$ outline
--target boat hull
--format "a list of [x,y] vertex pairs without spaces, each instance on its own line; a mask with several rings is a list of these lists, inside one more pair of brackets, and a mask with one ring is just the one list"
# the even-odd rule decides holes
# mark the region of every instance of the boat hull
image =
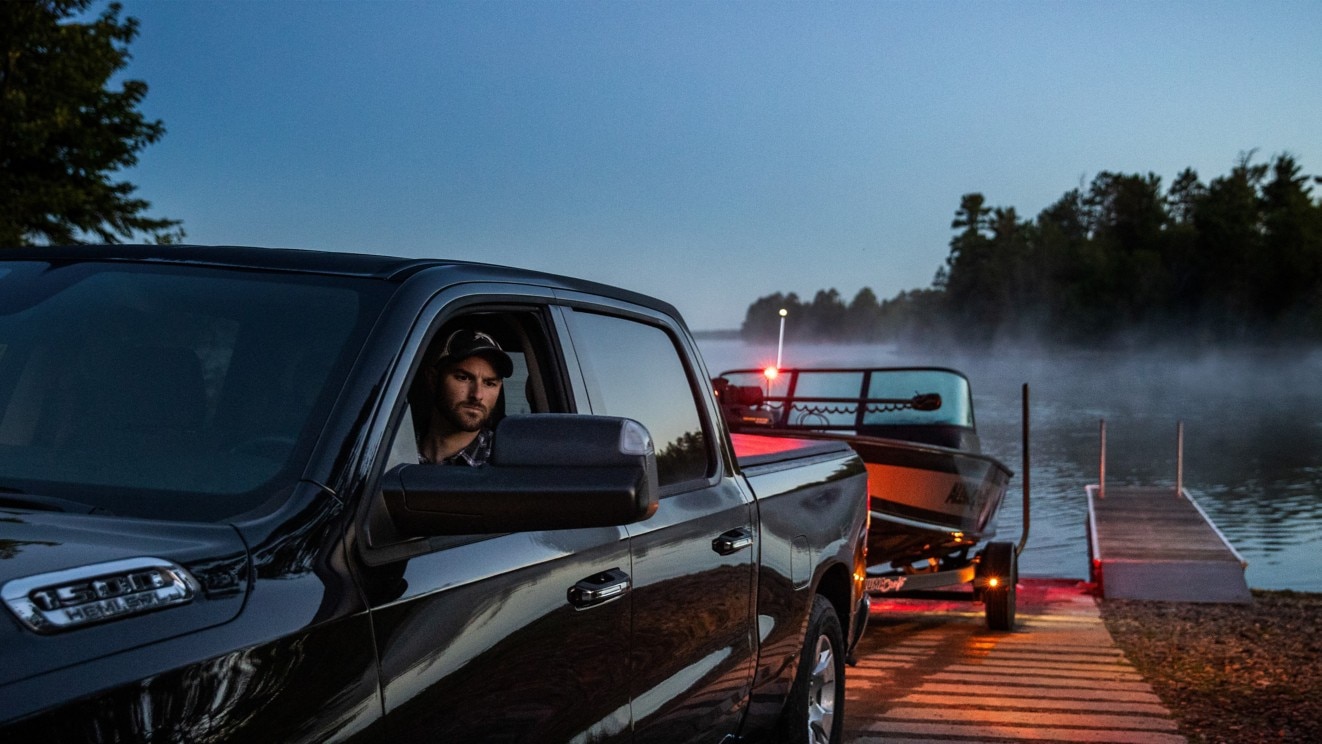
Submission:
[[868,437],[850,437],[850,442],[867,466],[872,519],[869,541],[868,564],[901,567],[918,561],[943,560],[953,555],[965,559],[970,549],[995,536],[996,516],[1013,473],[992,457],[953,449]]

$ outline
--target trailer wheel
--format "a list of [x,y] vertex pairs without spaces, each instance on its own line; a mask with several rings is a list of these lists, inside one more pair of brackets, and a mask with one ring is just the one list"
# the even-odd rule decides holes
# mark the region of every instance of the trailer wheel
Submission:
[[[1012,543],[994,542],[988,545],[983,556],[979,573],[984,580],[982,592],[987,626],[990,630],[1005,631],[1013,630],[1015,623],[1017,584],[1017,553]],[[984,581],[997,578],[997,586],[987,586]]]
[[780,720],[775,741],[785,744],[839,744],[842,740],[845,697],[844,636],[837,614],[830,602],[820,595],[815,595],[796,677]]

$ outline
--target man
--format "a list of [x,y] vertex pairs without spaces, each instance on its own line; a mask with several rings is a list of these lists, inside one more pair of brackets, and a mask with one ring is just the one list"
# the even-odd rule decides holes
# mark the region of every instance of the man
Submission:
[[460,329],[449,335],[438,359],[423,372],[432,394],[432,409],[427,430],[418,440],[419,461],[425,463],[477,466],[484,465],[490,456],[493,437],[490,420],[504,381],[513,373],[513,362],[490,335],[470,329]]

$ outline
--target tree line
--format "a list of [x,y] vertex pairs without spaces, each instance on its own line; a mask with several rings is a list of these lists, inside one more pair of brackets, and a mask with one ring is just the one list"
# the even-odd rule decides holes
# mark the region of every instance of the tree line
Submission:
[[982,193],[964,194],[954,215],[949,255],[928,288],[905,291],[883,302],[866,286],[848,303],[834,289],[818,291],[810,303],[783,292],[759,298],[749,308],[740,332],[744,338],[765,340],[777,335],[781,307],[791,314],[786,336],[800,339],[880,341],[939,337],[965,343],[1009,337],[1070,344],[1107,344],[1175,338],[1192,342],[1274,343],[1322,340],[1322,204],[1310,191],[1322,178],[1306,175],[1293,155],[1277,155],[1268,163],[1254,163],[1252,153],[1241,156],[1228,174],[1203,183],[1193,169],[1185,169],[1165,189],[1159,176],[1102,172],[1085,188],[1072,189],[1031,220],[1022,219],[1013,207],[991,207]]

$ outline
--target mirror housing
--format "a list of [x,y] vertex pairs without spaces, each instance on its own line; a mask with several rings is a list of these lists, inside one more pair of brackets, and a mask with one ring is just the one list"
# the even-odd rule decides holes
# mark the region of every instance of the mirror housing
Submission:
[[440,536],[617,526],[642,521],[656,512],[658,486],[655,454],[651,437],[643,425],[631,419],[573,414],[509,415],[497,425],[489,464],[479,467],[408,464],[395,467],[384,475],[382,485],[385,503],[394,524],[403,536]]

